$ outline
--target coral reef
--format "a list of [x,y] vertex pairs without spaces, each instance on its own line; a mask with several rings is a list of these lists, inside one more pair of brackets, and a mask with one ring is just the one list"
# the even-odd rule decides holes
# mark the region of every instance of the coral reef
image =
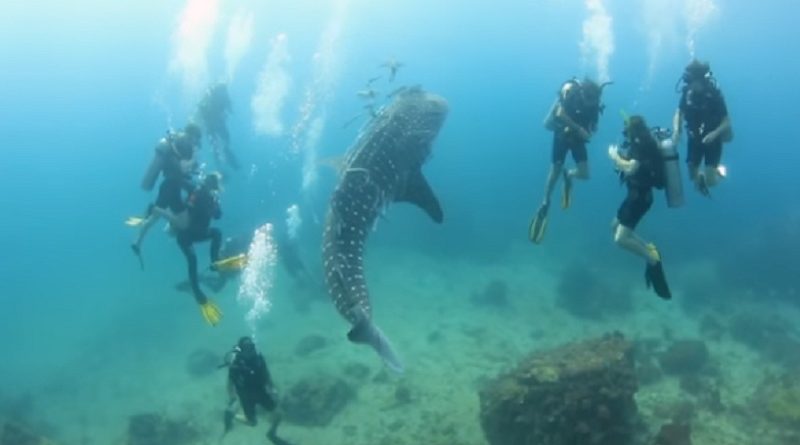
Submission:
[[286,420],[298,424],[310,426],[326,426],[356,395],[355,390],[343,379],[326,375],[307,376],[294,384],[282,401]]
[[176,421],[155,413],[142,413],[130,417],[125,445],[173,445],[194,444],[201,436],[199,432],[187,421]]
[[187,358],[185,367],[188,374],[193,377],[203,377],[214,373],[222,362],[222,358],[219,354],[207,349],[197,349],[190,354]]
[[327,346],[327,342],[326,338],[316,334],[312,334],[307,336],[306,336],[299,341],[295,347],[294,354],[300,357],[305,357],[316,351],[324,348]]
[[664,352],[660,355],[658,359],[662,369],[665,373],[673,375],[682,375],[695,374],[701,372],[707,365],[709,361],[709,354],[708,349],[702,340],[680,340],[675,342]]
[[533,354],[515,368],[493,380],[480,391],[480,422],[487,440],[493,445],[570,445],[574,444],[623,445],[630,443],[633,437],[633,424],[637,417],[634,395],[638,388],[635,373],[631,343],[617,332],[597,339],[574,343],[552,350]]
[[495,279],[490,282],[482,291],[473,293],[470,300],[474,305],[479,306],[499,308],[504,308],[510,306],[510,302],[508,296],[508,287],[505,281],[497,280]]
[[608,281],[602,279],[603,274],[597,270],[582,263],[573,263],[565,269],[561,276],[557,289],[557,305],[572,315],[579,318],[600,320],[609,315],[628,313],[632,308],[632,297],[627,287],[614,286]]

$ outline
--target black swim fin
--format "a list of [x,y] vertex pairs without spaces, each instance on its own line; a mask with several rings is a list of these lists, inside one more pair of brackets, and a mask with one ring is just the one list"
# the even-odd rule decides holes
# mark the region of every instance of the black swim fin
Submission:
[[562,197],[561,204],[562,209],[568,209],[571,205],[572,181],[567,170],[564,170],[563,176],[564,184]]
[[131,249],[138,259],[140,265],[140,269],[144,271],[144,264],[143,259],[141,254],[141,250],[139,246],[137,244],[133,243],[132,245],[131,243]]
[[550,205],[545,203],[540,206],[534,218],[533,218],[529,227],[529,240],[536,244],[540,244],[544,237],[547,225],[547,217],[549,206]]
[[661,260],[654,264],[647,264],[645,272],[645,279],[648,289],[652,287],[656,294],[661,298],[666,300],[670,300],[672,296],[663,270],[663,266]]

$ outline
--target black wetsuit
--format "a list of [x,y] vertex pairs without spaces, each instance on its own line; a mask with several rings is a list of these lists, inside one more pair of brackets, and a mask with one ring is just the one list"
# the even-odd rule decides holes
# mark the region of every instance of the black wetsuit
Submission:
[[[569,118],[591,134],[596,128],[599,115],[599,104],[586,104],[580,90],[582,87],[579,82],[571,81],[572,87],[565,92],[563,86],[559,98],[558,104]],[[563,164],[566,158],[567,152],[571,151],[573,160],[577,163],[588,161],[586,142],[577,131],[555,118],[555,125],[551,159],[553,164]]]
[[158,194],[154,205],[159,208],[171,210],[175,215],[185,210],[185,202],[182,196],[182,191],[190,192],[192,188],[192,181],[191,174],[182,172],[181,161],[188,161],[192,159],[194,154],[194,148],[186,136],[170,136],[160,141],[156,149],[157,155],[163,158],[162,174],[164,179],[159,187]]
[[706,166],[715,167],[720,164],[722,149],[722,137],[717,137],[711,144],[704,144],[702,141],[705,136],[716,129],[728,115],[727,107],[721,91],[710,81],[706,79],[694,81],[685,87],[681,96],[679,107],[685,120],[688,142],[687,163],[698,167],[704,159]]
[[627,195],[617,211],[617,219],[621,225],[633,230],[650,208],[653,201],[652,187],[663,188],[665,180],[663,160],[656,141],[650,137],[643,141],[630,147],[627,158],[638,161],[639,166],[634,173],[625,177],[624,181],[627,188]]
[[230,366],[228,375],[229,381],[235,390],[246,419],[252,424],[256,423],[255,409],[257,405],[261,405],[264,409],[271,411],[275,409],[276,402],[271,394],[273,383],[264,358],[260,353],[249,353],[240,352],[236,356]]
[[221,215],[221,210],[215,195],[207,187],[199,187],[192,193],[187,201],[189,216],[189,227],[177,233],[177,241],[180,248],[187,260],[189,279],[195,298],[200,305],[208,300],[199,285],[197,269],[197,256],[193,247],[195,242],[211,241],[210,256],[212,263],[219,259],[219,252],[222,240],[222,235],[219,229],[210,227],[211,219],[219,219]]

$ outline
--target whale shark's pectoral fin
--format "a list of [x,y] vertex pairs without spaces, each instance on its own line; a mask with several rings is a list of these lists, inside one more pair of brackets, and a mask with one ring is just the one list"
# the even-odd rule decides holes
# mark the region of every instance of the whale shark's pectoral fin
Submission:
[[398,192],[395,201],[402,202],[408,202],[416,205],[422,209],[437,223],[442,223],[443,219],[443,212],[439,202],[432,189],[420,170],[416,170],[415,172],[410,174],[407,181],[405,189]]

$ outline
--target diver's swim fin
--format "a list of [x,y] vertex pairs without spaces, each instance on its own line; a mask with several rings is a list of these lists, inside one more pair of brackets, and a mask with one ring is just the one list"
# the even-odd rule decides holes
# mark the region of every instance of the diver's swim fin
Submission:
[[124,224],[129,226],[132,227],[138,227],[142,225],[145,222],[146,218],[136,217],[129,217],[125,220]]
[[208,324],[215,326],[219,323],[222,318],[223,314],[219,307],[212,300],[208,299],[203,303],[200,304],[201,313]]
[[542,204],[539,208],[529,227],[529,238],[531,242],[538,244],[542,242],[547,226],[547,215],[549,207],[549,204]]
[[365,316],[347,333],[348,339],[354,343],[367,344],[371,346],[381,357],[387,366],[393,371],[398,373],[402,373],[404,369],[402,363],[395,353],[389,341],[379,328],[373,324],[369,317]]
[[564,184],[562,197],[561,204],[562,209],[568,209],[571,205],[572,180],[569,175],[569,172],[565,169],[563,175]]
[[671,300],[671,294],[663,269],[662,261],[659,261],[652,265],[648,263],[646,267],[645,276],[646,284],[648,288],[652,287],[656,294],[661,298],[667,300]]
[[212,269],[218,271],[238,271],[243,269],[247,264],[247,255],[243,253],[236,255],[217,261],[212,264]]
[[139,261],[141,270],[144,270],[144,265],[140,247],[137,244],[133,243],[132,245],[131,243],[131,248],[134,254],[135,254]]

